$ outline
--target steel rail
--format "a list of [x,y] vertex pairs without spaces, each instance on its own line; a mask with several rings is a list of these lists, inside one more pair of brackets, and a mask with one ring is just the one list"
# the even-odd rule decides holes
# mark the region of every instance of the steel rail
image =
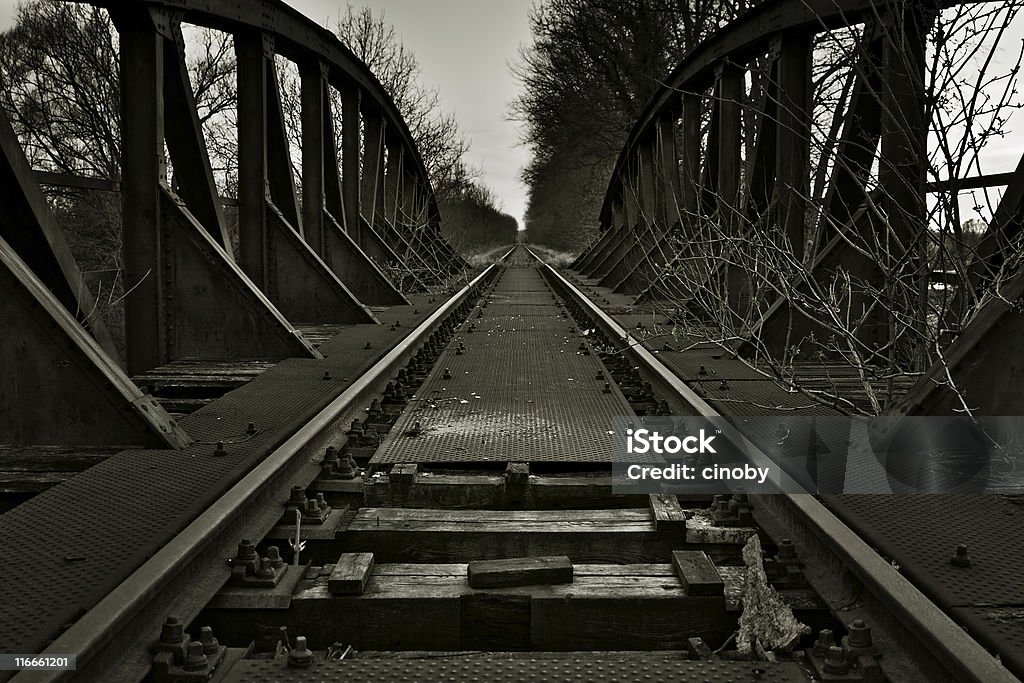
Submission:
[[[775,516],[784,515],[810,533],[822,547],[861,582],[874,598],[925,651],[918,656],[930,657],[927,663],[945,672],[950,680],[967,683],[1020,683],[1018,679],[975,640],[853,531],[810,493],[780,493],[751,497],[757,507]],[[721,417],[720,413],[697,394],[626,330],[582,293],[578,288],[526,247],[566,292],[580,303],[596,323],[613,338],[622,340],[631,354],[662,388],[679,396],[699,415],[706,417]],[[723,436],[734,443],[741,444],[756,466],[775,465],[772,460],[735,430],[723,429]],[[780,480],[785,487],[796,486],[788,477]]]
[[[329,442],[338,443],[350,417],[387,383],[416,351],[421,343],[480,285],[496,273],[496,261],[454,295],[344,391],[265,458],[229,490],[57,638],[39,656],[75,654],[79,671],[23,671],[12,679],[18,683],[63,681],[82,675],[99,680],[140,680],[149,669],[149,647],[156,639],[161,621],[170,613],[180,616],[188,623],[229,577],[224,560],[242,537],[262,538],[281,516],[279,503],[287,499],[290,486],[310,483],[320,471],[313,459]],[[514,247],[500,258],[505,260]]]

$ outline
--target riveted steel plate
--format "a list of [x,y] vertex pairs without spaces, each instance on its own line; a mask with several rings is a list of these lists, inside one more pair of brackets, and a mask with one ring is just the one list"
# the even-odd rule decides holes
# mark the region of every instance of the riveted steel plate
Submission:
[[[383,317],[384,321],[405,315],[403,327],[392,332],[387,326],[357,325],[324,345],[333,348],[327,360],[291,359],[278,364],[251,381],[181,420],[181,425],[196,442],[184,450],[134,450],[121,452],[0,516],[0,544],[7,556],[0,569],[0,652],[39,652],[60,630],[101,599],[261,460],[294,428],[308,420],[413,328],[413,322],[427,317],[429,309],[404,306]],[[379,336],[370,350],[359,343],[365,333]],[[223,440],[227,456],[213,456],[215,442]],[[255,423],[256,435],[245,433],[249,422]],[[325,369],[331,373],[331,379],[323,379]]]
[[506,268],[490,291],[493,295],[531,293],[549,293],[550,289],[538,272],[536,268]]
[[[549,307],[546,314],[522,314],[517,311],[501,316],[490,314],[481,319],[471,315],[466,324],[458,329],[457,334],[466,341],[476,336],[483,336],[492,331],[523,330],[523,331],[538,330],[557,332],[562,332],[567,336],[580,334],[580,328],[570,319],[562,318]],[[468,333],[470,323],[475,327],[474,333]]]
[[[608,374],[596,355],[584,355],[577,350],[582,338],[575,325],[558,317],[558,306],[549,305],[550,319],[531,315],[527,324],[513,315],[500,318],[489,313],[482,319],[469,318],[477,328],[473,335],[466,332],[468,325],[461,327],[373,458],[371,463],[414,463],[507,461],[610,462],[613,443],[612,418],[634,413],[616,386],[604,393],[605,382],[596,380],[597,373]],[[505,269],[495,287],[511,292],[507,279],[512,277],[516,286],[527,288],[544,284],[536,269]],[[461,340],[467,350],[462,356],[453,351]],[[444,379],[446,369],[452,378]]]
[[[534,317],[547,317],[561,313],[564,309],[557,309],[557,311],[552,311],[551,307],[555,302],[550,300],[541,303],[517,302],[513,303],[491,304],[487,307],[482,309],[475,309],[472,317],[476,319],[476,312],[483,310],[485,314],[485,318],[507,316],[512,315]],[[568,322],[572,322],[570,318]]]
[[812,399],[800,393],[788,391],[772,380],[725,380],[724,387],[720,378],[713,378],[708,381],[690,382],[691,387],[707,400],[724,415],[741,416],[772,415],[776,414],[789,415],[839,415],[838,411],[817,403]]
[[[725,350],[719,349],[692,349],[684,351],[656,351],[657,358],[679,377],[688,382],[700,380],[704,382],[727,380],[763,380],[767,377],[740,360],[731,357]],[[659,344],[652,342],[649,346],[654,349],[659,349]]]
[[[1024,605],[1024,583],[1020,579],[1020,570],[1024,563],[1024,509],[996,495],[937,495],[847,495],[826,497],[826,502],[849,525],[868,540],[881,554],[899,564],[902,573],[944,607],[996,605]],[[973,567],[967,568],[952,567],[950,559],[959,543],[968,545]]]
[[224,680],[237,683],[257,683],[279,681],[373,681],[402,682],[445,681],[452,683],[483,681],[502,683],[583,681],[593,683],[653,680],[691,682],[719,681],[723,682],[794,683],[806,681],[796,663],[689,661],[645,654],[614,657],[598,653],[584,657],[514,657],[505,658],[457,655],[449,658],[412,659],[350,659],[339,661],[318,661],[309,669],[289,668],[284,660],[242,660],[230,670]]

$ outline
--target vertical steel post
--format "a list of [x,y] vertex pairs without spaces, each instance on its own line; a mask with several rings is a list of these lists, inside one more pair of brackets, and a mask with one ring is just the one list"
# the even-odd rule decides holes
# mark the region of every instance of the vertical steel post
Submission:
[[347,83],[341,90],[342,114],[342,171],[341,176],[344,211],[344,228],[360,247],[366,246],[360,222],[360,180],[359,176],[361,139],[360,124],[360,92],[354,83]]
[[700,154],[701,142],[700,130],[702,107],[702,98],[696,93],[684,92],[682,96],[681,143],[682,169],[681,205],[686,219],[691,221],[698,208],[701,158]]
[[719,69],[717,96],[719,107],[717,133],[717,167],[716,190],[718,198],[718,211],[719,217],[731,232],[738,227],[736,218],[741,162],[742,139],[741,134],[741,113],[743,89],[743,69],[733,63],[723,63]]
[[[325,152],[328,143],[324,134],[332,129],[327,110],[329,102],[325,99],[328,68],[322,61],[310,61],[300,65],[302,133],[302,215],[306,241],[318,255],[325,256],[324,225],[325,189],[327,180],[325,170],[326,164],[336,164],[336,159],[325,159]],[[333,140],[330,144],[333,151]]]
[[160,187],[166,172],[164,153],[163,50],[162,39],[153,27],[149,15],[143,12],[126,12],[118,16],[120,51],[122,180],[122,242],[125,276],[125,315],[126,361],[129,374],[135,374],[163,364],[167,359],[163,290],[166,265],[161,257],[163,236],[160,218]]
[[267,115],[267,93],[265,61],[273,49],[269,38],[261,32],[246,31],[235,35],[238,87],[238,215],[240,264],[243,270],[260,290],[267,291],[270,283],[270,268],[266,257],[270,246],[265,211],[267,192]]
[[777,112],[778,123],[776,131],[775,182],[777,226],[789,243],[795,258],[802,259],[805,251],[805,218],[810,190],[810,167],[812,34],[803,32],[786,34],[781,39],[778,63]]

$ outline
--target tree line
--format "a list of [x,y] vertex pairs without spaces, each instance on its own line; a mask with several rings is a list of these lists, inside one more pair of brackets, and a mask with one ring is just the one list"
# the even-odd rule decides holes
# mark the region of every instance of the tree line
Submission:
[[514,69],[524,91],[511,105],[511,118],[523,124],[523,139],[533,157],[521,174],[528,191],[526,225],[532,242],[575,251],[585,245],[594,235],[603,198],[614,163],[645,103],[688,49],[738,11],[734,3],[718,0],[543,0],[531,10],[529,20],[533,43],[523,49]]

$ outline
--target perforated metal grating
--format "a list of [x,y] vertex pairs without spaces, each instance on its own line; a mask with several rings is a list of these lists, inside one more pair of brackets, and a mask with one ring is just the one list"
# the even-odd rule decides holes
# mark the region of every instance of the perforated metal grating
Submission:
[[[826,501],[848,525],[867,536],[880,553],[898,563],[902,572],[945,607],[995,605],[1024,605],[1024,583],[1020,579],[1021,568],[1024,564],[1024,545],[1021,541],[1021,530],[1024,525],[1024,509],[994,495],[847,495],[826,497]],[[959,543],[968,545],[973,566],[968,568],[955,567],[949,562]]]
[[600,655],[584,658],[472,658],[463,655],[446,659],[357,659],[326,662],[318,661],[309,669],[288,668],[284,661],[242,660],[227,675],[224,681],[258,683],[280,681],[376,681],[403,682],[446,681],[452,683],[479,681],[498,683],[584,681],[594,683],[621,681],[669,681],[715,683],[732,683],[748,681],[760,683],[793,683],[807,681],[795,663],[763,663],[708,661],[688,661],[644,655],[615,658]]
[[1002,663],[1018,677],[1024,677],[1024,604],[1011,607],[962,607],[951,610],[952,617],[966,629],[968,633],[983,645],[1000,654]]
[[[884,556],[900,566],[900,571],[920,589],[965,626],[973,637],[1002,655],[1004,663],[1018,676],[1024,676],[1024,585],[1020,579],[1020,569],[1024,564],[1024,546],[1021,542],[1021,529],[1024,524],[1024,509],[997,495],[846,495],[825,497],[826,502],[844,522],[861,534]],[[968,545],[972,566],[967,568],[953,566],[950,561],[960,543]]]
[[[503,305],[508,315],[496,315],[494,306],[475,309],[441,356],[426,381],[382,444],[371,463],[469,462],[498,461],[557,461],[610,462],[612,453],[612,418],[633,413],[625,399],[614,385],[604,394],[605,381],[596,379],[598,373],[608,374],[596,355],[583,355],[577,348],[587,340],[571,320],[561,318],[556,302],[547,304]],[[494,290],[514,295],[516,286],[528,292],[546,288],[542,277],[534,268],[506,268]],[[455,354],[460,341],[467,348],[464,355]],[[529,308],[534,315],[522,317],[518,311]],[[547,317],[536,315],[536,309],[547,310]],[[417,421],[422,430],[413,435]],[[481,309],[485,314],[482,319],[475,316]],[[446,368],[452,379],[443,379]]]

